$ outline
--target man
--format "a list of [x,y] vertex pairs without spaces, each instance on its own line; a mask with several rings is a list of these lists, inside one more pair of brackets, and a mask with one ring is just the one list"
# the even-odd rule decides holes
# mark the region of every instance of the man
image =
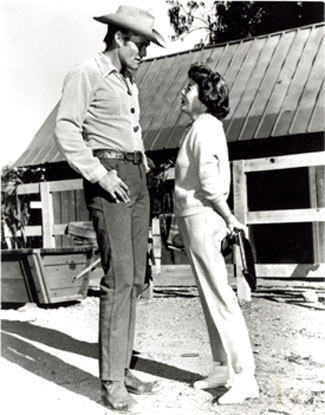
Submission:
[[66,77],[56,122],[55,137],[58,146],[70,165],[83,176],[85,197],[95,229],[105,275],[101,282],[100,314],[99,319],[99,363],[102,399],[105,405],[111,409],[126,411],[134,409],[136,402],[129,393],[155,393],[158,389],[157,382],[142,382],[129,370],[134,341],[136,300],[143,288],[146,264],[149,218],[149,199],[146,181],[147,163],[139,123],[139,108],[137,88],[131,75],[140,65],[150,41],[165,47],[165,42],[161,35],[153,29],[154,17],[146,11],[135,7],[120,6],[116,13],[93,18],[109,26],[104,40],[106,47],[104,52],[74,68]]

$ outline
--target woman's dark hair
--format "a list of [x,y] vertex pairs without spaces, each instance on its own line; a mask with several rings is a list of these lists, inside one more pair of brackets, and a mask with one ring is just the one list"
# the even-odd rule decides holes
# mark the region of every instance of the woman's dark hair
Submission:
[[212,115],[221,120],[227,116],[229,112],[229,100],[228,96],[229,92],[228,88],[224,80],[220,74],[211,70],[206,64],[198,62],[191,65],[188,74],[189,78],[195,82],[198,86],[198,96],[200,101],[208,107],[208,112]]
[[119,31],[121,32],[124,40],[126,41],[130,40],[131,36],[135,34],[135,33],[129,30],[113,25],[108,25],[108,29],[104,39],[104,43],[105,43],[107,48],[108,47],[111,45],[113,39],[116,32]]

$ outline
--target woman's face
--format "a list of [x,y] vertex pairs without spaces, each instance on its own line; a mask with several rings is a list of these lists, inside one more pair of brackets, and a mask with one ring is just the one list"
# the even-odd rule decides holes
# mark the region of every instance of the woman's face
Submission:
[[205,112],[207,108],[199,99],[198,94],[198,85],[194,81],[190,79],[186,87],[182,90],[181,95],[182,99],[181,100],[181,111],[187,114],[193,119],[197,118],[197,116]]

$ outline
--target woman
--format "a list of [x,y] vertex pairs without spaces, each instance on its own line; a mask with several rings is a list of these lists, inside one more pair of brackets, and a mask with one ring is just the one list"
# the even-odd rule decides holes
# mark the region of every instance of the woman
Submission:
[[221,120],[228,114],[228,89],[222,77],[204,64],[196,63],[188,69],[189,83],[182,93],[182,103],[181,110],[192,119],[193,124],[181,143],[175,167],[175,212],[180,230],[197,284],[207,325],[215,368],[205,379],[195,382],[194,387],[198,389],[214,388],[223,385],[231,387],[218,401],[219,404],[241,403],[248,398],[258,397],[258,386],[254,375],[255,365],[245,321],[234,293],[227,281],[226,267],[221,251],[221,242],[227,233],[247,229],[233,215],[227,203],[230,184],[230,174],[227,144]]

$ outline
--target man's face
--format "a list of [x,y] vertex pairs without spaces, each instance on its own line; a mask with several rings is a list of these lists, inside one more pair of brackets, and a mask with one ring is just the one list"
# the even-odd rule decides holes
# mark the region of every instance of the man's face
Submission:
[[130,40],[125,40],[121,46],[119,51],[119,55],[121,62],[122,66],[127,69],[132,71],[137,70],[143,59],[146,55],[146,50],[150,43],[147,39],[140,35],[132,35]]

